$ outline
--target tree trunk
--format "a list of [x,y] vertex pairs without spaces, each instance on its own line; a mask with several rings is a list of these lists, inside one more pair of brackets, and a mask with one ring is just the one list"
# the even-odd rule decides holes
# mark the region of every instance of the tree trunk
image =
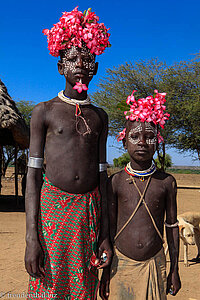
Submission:
[[3,146],[0,145],[0,193],[1,195],[2,183],[1,185],[2,181],[2,164],[3,150]]
[[17,207],[19,207],[19,203],[18,190],[18,172],[17,163],[17,159],[18,147],[19,146],[15,145],[15,159],[14,163],[15,167],[15,193],[16,203]]
[[161,171],[165,172],[165,144],[163,141],[162,146],[162,153],[159,145],[157,148],[157,151],[158,159],[160,163],[161,167],[160,168]]

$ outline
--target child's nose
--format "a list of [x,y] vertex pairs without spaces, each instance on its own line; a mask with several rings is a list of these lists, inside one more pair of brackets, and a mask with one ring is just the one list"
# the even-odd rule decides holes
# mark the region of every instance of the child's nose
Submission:
[[143,145],[142,146],[146,145],[146,140],[145,136],[141,135],[139,138],[139,145]]
[[80,68],[84,67],[83,66],[83,60],[81,56],[82,55],[78,56],[77,62],[77,66]]

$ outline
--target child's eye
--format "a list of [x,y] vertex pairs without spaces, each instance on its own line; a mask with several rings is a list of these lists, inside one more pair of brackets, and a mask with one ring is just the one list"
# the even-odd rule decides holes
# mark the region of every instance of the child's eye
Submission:
[[84,57],[83,60],[85,63],[90,63],[92,60],[88,57]]
[[131,135],[132,140],[133,139],[137,139],[138,137],[135,135]]
[[73,62],[77,61],[76,60],[76,58],[69,58],[68,61]]

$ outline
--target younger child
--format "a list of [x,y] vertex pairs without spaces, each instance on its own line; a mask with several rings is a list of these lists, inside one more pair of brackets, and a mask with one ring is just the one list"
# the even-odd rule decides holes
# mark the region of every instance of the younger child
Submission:
[[[177,189],[175,179],[171,175],[156,170],[156,168],[152,160],[156,149],[156,145],[162,138],[158,131],[158,124],[163,128],[166,120],[170,114],[164,113],[165,94],[156,92],[155,97],[151,96],[144,99],[135,100],[133,94],[127,98],[127,103],[131,107],[129,112],[125,112],[126,118],[126,128],[121,132],[118,140],[123,140],[124,146],[127,150],[130,156],[130,160],[125,169],[114,175],[109,178],[108,187],[108,200],[110,219],[110,234],[115,254],[113,258],[112,265],[104,269],[101,281],[100,290],[101,299],[126,300],[132,299],[137,300],[162,300],[166,299],[166,293],[176,295],[181,286],[178,270],[179,240],[179,235],[177,217],[176,191]],[[166,279],[166,262],[163,247],[163,226],[165,222],[166,232],[170,256],[170,271]],[[164,223],[165,213],[166,215],[166,220]]]

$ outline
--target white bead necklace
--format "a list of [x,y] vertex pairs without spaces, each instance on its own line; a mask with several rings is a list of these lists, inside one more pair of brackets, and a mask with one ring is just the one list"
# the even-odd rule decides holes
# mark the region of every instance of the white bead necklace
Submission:
[[131,163],[130,162],[126,165],[125,169],[126,173],[132,176],[136,176],[137,177],[142,181],[144,181],[144,177],[152,175],[156,170],[156,167],[153,161],[152,162],[151,167],[146,170],[135,170],[131,167]]
[[[91,104],[91,101],[89,97],[88,96],[85,100],[81,100],[73,99],[69,98],[64,95],[64,91],[63,90],[58,93],[58,97],[63,101],[71,105],[73,105],[76,107],[75,110],[76,126],[76,130],[80,135],[84,136],[88,134],[91,134],[91,129],[87,123],[87,122],[83,116],[81,116],[82,113],[79,105],[86,105]],[[81,132],[78,128],[78,125],[81,119],[86,129],[85,132]]]
[[61,90],[58,94],[58,97],[63,101],[69,104],[76,106],[77,104],[80,105],[86,105],[91,104],[91,101],[88,95],[87,98],[83,100],[79,100],[70,98],[65,96],[64,93],[63,89],[62,92]]

